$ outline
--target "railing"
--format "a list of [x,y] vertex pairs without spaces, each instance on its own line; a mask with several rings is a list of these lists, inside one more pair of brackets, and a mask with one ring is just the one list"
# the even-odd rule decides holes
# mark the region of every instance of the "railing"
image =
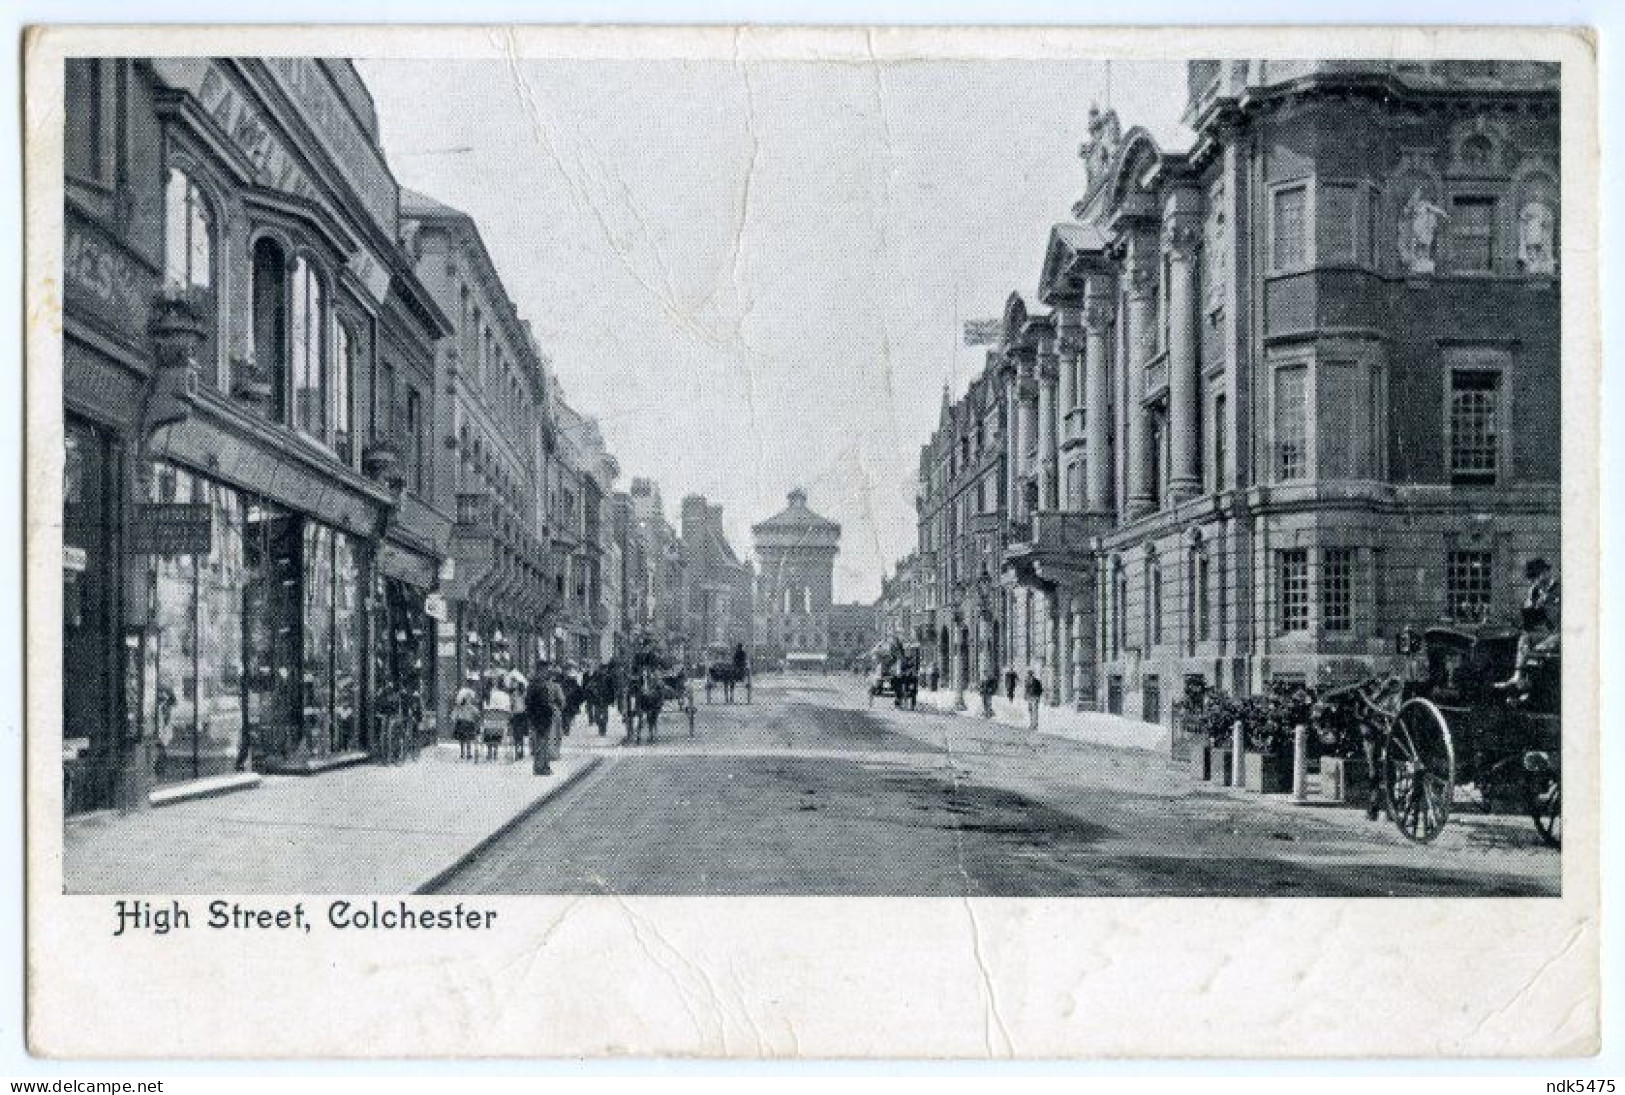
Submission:
[[457,525],[488,532],[493,530],[493,517],[494,509],[492,496],[483,492],[459,492],[457,496]]
[[1094,532],[1087,514],[1063,511],[1042,511],[1025,518],[1012,519],[1008,524],[1009,540],[1014,545],[1025,545],[1035,550],[1052,551],[1059,549],[1080,550],[1087,548]]

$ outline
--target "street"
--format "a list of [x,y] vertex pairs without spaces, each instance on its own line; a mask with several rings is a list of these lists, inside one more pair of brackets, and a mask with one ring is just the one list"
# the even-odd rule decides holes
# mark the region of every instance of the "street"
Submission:
[[694,737],[669,709],[658,745],[621,749],[617,719],[607,739],[585,737],[579,725],[566,743],[570,751],[603,751],[605,762],[441,881],[444,893],[777,894],[909,896],[1525,896],[1557,893],[1560,860],[1521,818],[1461,818],[1433,846],[1411,846],[1385,821],[1369,824],[1356,809],[1305,807],[1194,783],[1161,755],[1044,736],[1032,743],[1021,732],[967,717],[866,704],[862,682],[848,676],[791,676],[760,681],[751,705],[700,704]]

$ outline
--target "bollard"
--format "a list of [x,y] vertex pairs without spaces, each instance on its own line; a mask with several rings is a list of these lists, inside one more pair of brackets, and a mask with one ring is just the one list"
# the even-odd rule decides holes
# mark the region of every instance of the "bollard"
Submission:
[[1245,733],[1242,720],[1238,719],[1233,725],[1232,738],[1232,761],[1231,786],[1237,788],[1245,788]]
[[1294,726],[1293,800],[1299,803],[1308,802],[1308,726],[1301,723]]

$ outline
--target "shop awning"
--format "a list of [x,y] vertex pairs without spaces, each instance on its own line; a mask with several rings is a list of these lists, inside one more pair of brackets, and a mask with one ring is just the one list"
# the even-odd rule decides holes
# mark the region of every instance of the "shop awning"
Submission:
[[148,454],[187,465],[207,476],[261,496],[356,536],[371,537],[378,533],[383,515],[394,502],[390,490],[344,466],[316,445],[232,406],[223,395],[203,388],[188,397],[193,412],[188,418],[157,428],[148,441]]
[[434,589],[438,570],[438,560],[386,539],[379,547],[378,564],[380,570],[385,577],[399,580],[424,592]]

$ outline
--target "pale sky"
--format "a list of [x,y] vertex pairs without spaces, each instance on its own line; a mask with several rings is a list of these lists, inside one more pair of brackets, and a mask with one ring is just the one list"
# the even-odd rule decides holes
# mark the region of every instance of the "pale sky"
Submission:
[[[788,489],[804,486],[812,508],[844,526],[835,575],[837,599],[872,601],[881,578],[916,541],[914,498],[919,448],[935,426],[945,382],[962,391],[986,352],[960,345],[960,319],[997,316],[1012,288],[1032,298],[1050,225],[1069,219],[1085,178],[1077,153],[1091,102],[1106,100],[1107,66],[1097,62],[934,61],[889,63],[562,61],[527,62],[359,61],[379,109],[384,147],[399,182],[472,214],[515,303],[550,356],[572,407],[598,418],[626,485],[634,475],[657,479],[674,522],[682,496],[697,492],[720,504],[734,549],[751,555],[749,526],[782,508]],[[1143,124],[1166,147],[1182,147],[1183,65],[1115,63],[1110,97],[1126,128]]]

